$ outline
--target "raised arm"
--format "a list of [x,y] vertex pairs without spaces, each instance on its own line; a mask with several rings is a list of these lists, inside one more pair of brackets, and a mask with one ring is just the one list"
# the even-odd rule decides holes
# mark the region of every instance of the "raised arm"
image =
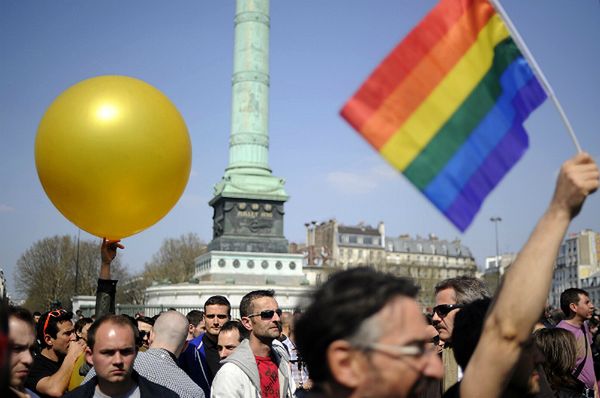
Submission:
[[101,258],[101,264],[96,295],[96,302],[95,311],[97,319],[108,313],[115,313],[116,280],[111,280],[110,266],[117,253],[117,249],[124,249],[124,247],[119,240],[108,240],[104,238],[100,248]]
[[588,154],[582,153],[564,163],[560,171],[553,197],[549,206],[536,226],[527,242],[506,274],[503,284],[486,318],[480,340],[466,370],[461,386],[461,396],[465,398],[499,397],[522,351],[522,344],[529,338],[534,324],[543,310],[550,287],[557,253],[571,220],[577,215],[587,196],[599,187],[599,171],[597,166]]

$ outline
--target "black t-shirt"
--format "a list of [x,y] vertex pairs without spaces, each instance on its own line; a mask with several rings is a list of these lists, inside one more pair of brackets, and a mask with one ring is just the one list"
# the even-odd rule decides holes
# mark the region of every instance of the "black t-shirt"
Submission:
[[62,361],[56,362],[48,358],[41,354],[40,354],[35,357],[28,376],[24,386],[35,392],[42,398],[50,397],[49,396],[41,393],[36,388],[38,383],[42,378],[46,377],[51,376],[57,372],[60,368]]
[[205,351],[206,359],[211,374],[209,378],[210,384],[217,372],[220,368],[220,358],[218,352],[217,346],[217,342],[210,339],[206,333],[205,333],[202,338],[203,343]]

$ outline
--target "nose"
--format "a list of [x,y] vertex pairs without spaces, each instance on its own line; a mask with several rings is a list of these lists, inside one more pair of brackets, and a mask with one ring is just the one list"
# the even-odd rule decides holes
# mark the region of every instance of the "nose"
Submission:
[[437,312],[434,311],[432,315],[432,323],[435,327],[435,325],[440,323],[442,320],[437,313]]
[[120,352],[116,352],[113,358],[113,364],[118,366],[119,365],[123,363],[123,357]]
[[228,349],[224,348],[219,352],[219,355],[221,360],[227,358],[229,356],[230,352]]
[[30,367],[33,362],[33,357],[30,351],[28,350],[24,352],[22,357],[21,362],[27,366]]

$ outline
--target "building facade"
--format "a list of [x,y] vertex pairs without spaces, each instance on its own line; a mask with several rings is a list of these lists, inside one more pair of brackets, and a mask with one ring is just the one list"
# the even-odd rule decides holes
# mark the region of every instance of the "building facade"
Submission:
[[434,306],[434,285],[444,279],[464,275],[475,276],[477,269],[475,260],[470,250],[458,240],[450,241],[438,239],[435,235],[431,234],[426,238],[403,235],[396,237],[385,237],[385,226],[382,221],[375,227],[361,223],[357,225],[342,225],[334,219],[319,223],[313,222],[305,224],[307,228],[307,251],[318,254],[312,257],[320,259],[314,265],[320,262],[331,268],[339,270],[362,266],[370,266],[379,270],[414,279],[421,288],[419,299],[425,309]]
[[515,253],[505,253],[498,256],[489,256],[485,258],[485,266],[484,271],[481,277],[486,282],[488,289],[492,295],[495,294],[499,287],[503,277],[506,271],[515,260],[518,255]]
[[[595,295],[600,299],[600,292],[596,292],[599,287],[597,274],[600,270],[598,260],[600,245],[600,234],[591,230],[582,230],[581,232],[569,234],[561,245],[557,256],[556,263],[549,300],[551,305],[557,308],[560,308],[560,295],[565,289],[574,287],[589,290],[593,290]],[[597,298],[594,302],[597,304],[600,302]]]

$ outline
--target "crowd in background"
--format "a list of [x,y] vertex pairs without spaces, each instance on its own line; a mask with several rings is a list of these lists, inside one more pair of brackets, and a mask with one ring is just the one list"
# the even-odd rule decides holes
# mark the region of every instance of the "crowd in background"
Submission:
[[599,397],[600,356],[599,317],[586,291],[573,287],[561,293],[560,310],[545,307],[557,251],[571,220],[577,215],[587,196],[598,188],[600,176],[596,165],[587,154],[579,154],[562,166],[552,200],[505,277],[497,294],[491,298],[483,281],[470,277],[450,278],[435,286],[435,306],[430,314],[423,314],[415,298],[419,288],[409,278],[399,278],[364,266],[339,272],[313,292],[312,300],[300,313],[281,312],[274,290],[256,290],[247,293],[239,303],[240,319],[231,319],[231,304],[225,296],[215,295],[186,315],[171,309],[149,318],[142,313],[115,316],[115,296],[117,281],[110,278],[110,266],[122,244],[104,239],[100,249],[101,263],[94,317],[89,318],[61,309],[32,314],[24,308],[3,305],[1,309],[0,354],[2,373],[1,396],[36,397],[264,397],[427,397]]

